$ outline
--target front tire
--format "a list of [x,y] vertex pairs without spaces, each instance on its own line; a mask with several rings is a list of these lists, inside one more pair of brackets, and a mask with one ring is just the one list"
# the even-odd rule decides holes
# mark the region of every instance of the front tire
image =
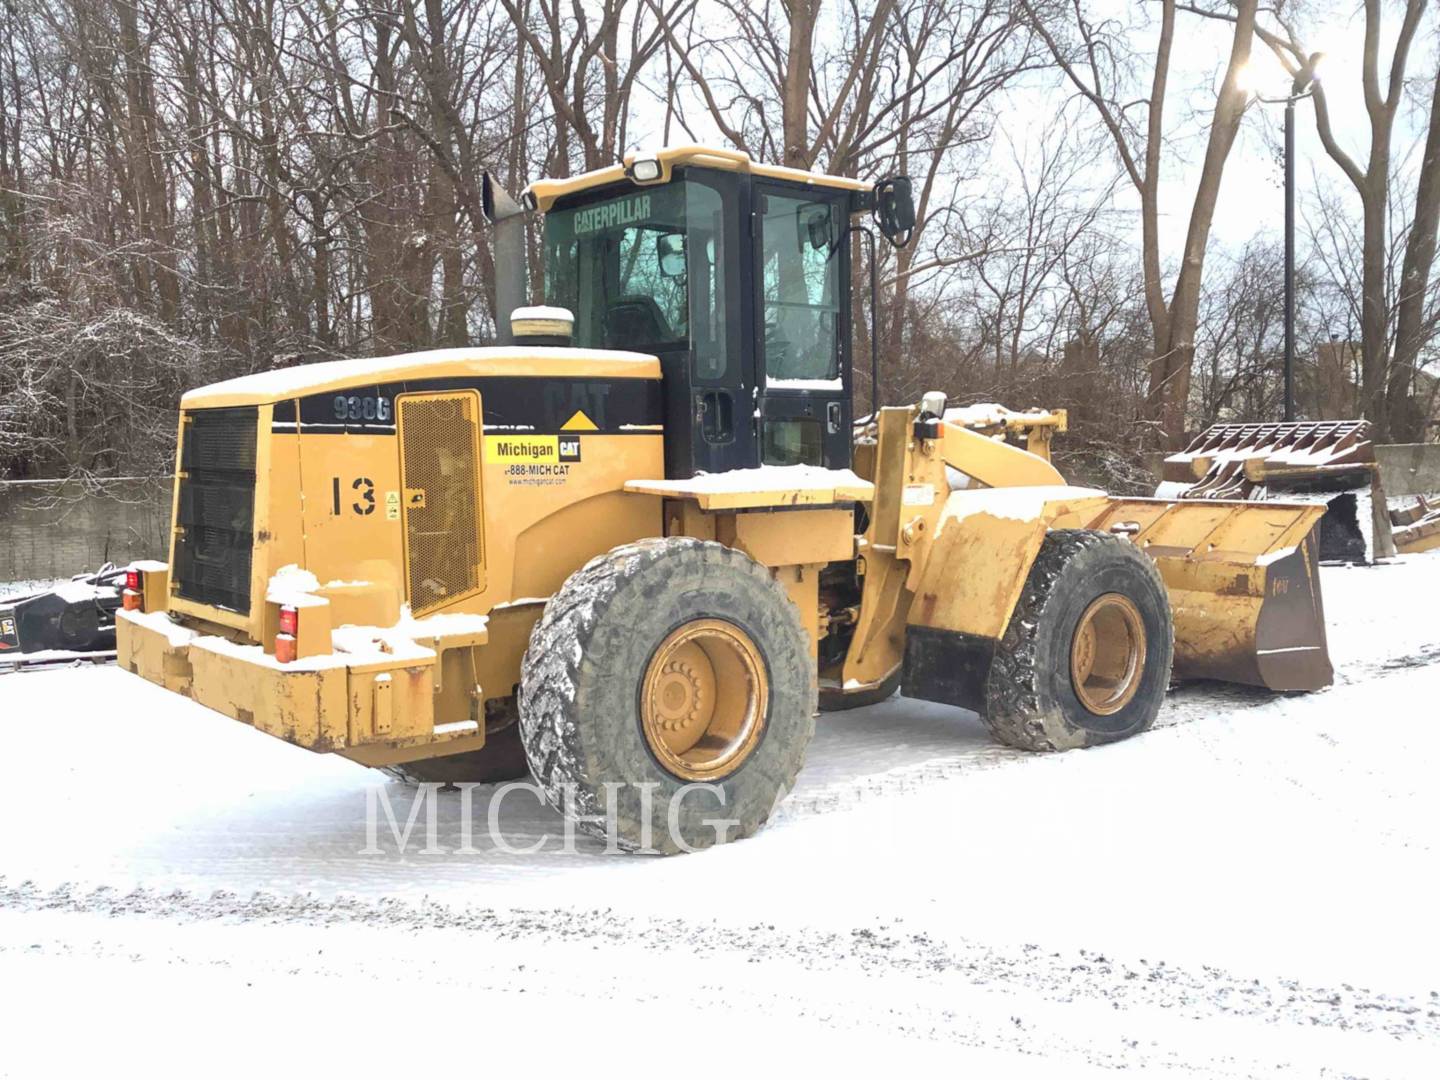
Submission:
[[533,631],[523,665],[520,699],[522,737],[530,767],[551,805],[574,819],[581,830],[604,839],[610,827],[620,848],[675,853],[742,838],[755,833],[794,782],[814,730],[816,669],[799,613],[770,572],[736,549],[688,538],[665,538],[629,543],[593,560],[570,578],[549,603]]
[[986,719],[995,737],[1007,745],[1032,751],[1053,751],[1106,744],[1140,733],[1152,726],[1168,687],[1173,656],[1173,626],[1167,591],[1153,562],[1124,538],[1089,530],[1055,530],[1046,536],[1004,635],[997,644],[986,686]]

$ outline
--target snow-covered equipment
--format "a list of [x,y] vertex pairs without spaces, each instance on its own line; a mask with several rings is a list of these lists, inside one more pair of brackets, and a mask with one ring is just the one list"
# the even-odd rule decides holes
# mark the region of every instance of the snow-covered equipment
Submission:
[[[119,615],[119,663],[128,670],[292,744],[429,781],[495,780],[531,771],[555,807],[622,847],[688,850],[754,833],[797,777],[819,708],[864,704],[895,692],[976,709],[1005,743],[1037,751],[1101,745],[1149,728],[1174,673],[1304,691],[1331,681],[1316,570],[1316,505],[1120,498],[1066,483],[1049,459],[1065,413],[948,408],[943,393],[853,418],[851,264],[853,231],[870,227],[899,245],[914,225],[908,180],[862,181],[757,164],[738,151],[682,146],[571,178],[535,182],[517,203],[487,183],[484,203],[518,257],[498,259],[500,320],[512,339],[497,345],[317,364],[238,378],[184,395],[169,563],[140,568],[133,606]],[[525,309],[523,222],[541,212],[547,310]]]
[[73,579],[43,589],[0,600],[0,665],[66,658],[70,654],[93,654],[114,652],[116,639],[114,614],[122,605],[122,592],[125,585],[126,569],[107,564],[95,572],[77,575]]
[[1412,504],[1391,510],[1390,515],[1396,549],[1401,555],[1440,549],[1440,503],[1419,495]]
[[1325,511],[1319,527],[1319,558],[1324,561],[1368,562],[1391,551],[1390,527],[1368,420],[1274,422],[1270,423],[1218,423],[1208,428],[1183,449],[1165,458],[1162,483],[1156,495],[1172,498],[1304,502],[1322,506]]

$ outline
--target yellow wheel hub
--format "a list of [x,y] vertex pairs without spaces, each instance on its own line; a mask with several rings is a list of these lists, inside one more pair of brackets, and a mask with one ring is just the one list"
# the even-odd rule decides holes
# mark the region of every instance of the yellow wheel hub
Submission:
[[668,771],[688,781],[720,780],[738,768],[757,745],[765,727],[768,702],[768,683],[761,655],[750,636],[734,624],[718,619],[697,619],[676,629],[658,646],[645,671],[640,694],[641,727],[650,750]]
[[1071,644],[1071,681],[1080,703],[1093,714],[1104,716],[1116,713],[1131,701],[1140,687],[1147,651],[1143,622],[1138,608],[1129,598],[1117,593],[1107,593],[1094,600],[1081,616]]

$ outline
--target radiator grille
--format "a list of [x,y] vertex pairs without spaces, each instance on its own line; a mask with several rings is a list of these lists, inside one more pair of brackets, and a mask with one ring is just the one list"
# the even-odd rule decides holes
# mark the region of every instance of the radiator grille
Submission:
[[249,612],[252,556],[257,428],[257,407],[197,410],[190,413],[184,426],[176,518],[174,581],[179,597],[244,614]]
[[408,396],[399,399],[399,433],[402,445],[402,483],[408,592],[412,613],[422,614],[477,591],[483,586],[483,555],[480,536],[481,517],[478,448],[480,401],[475,392]]

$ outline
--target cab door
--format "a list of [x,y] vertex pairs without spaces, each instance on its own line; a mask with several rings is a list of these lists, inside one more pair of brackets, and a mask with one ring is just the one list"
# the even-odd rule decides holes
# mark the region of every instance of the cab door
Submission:
[[758,464],[805,464],[846,469],[851,463],[850,291],[848,246],[848,193],[757,180],[752,183],[753,259],[755,318],[754,359]]
[[674,399],[666,413],[676,421],[667,425],[667,453],[673,457],[666,475],[687,477],[698,472],[717,473],[749,467],[756,462],[752,366],[749,362],[742,297],[741,190],[734,175],[689,169],[685,174],[686,268],[689,316],[688,351],[669,360],[662,355],[667,397]]

